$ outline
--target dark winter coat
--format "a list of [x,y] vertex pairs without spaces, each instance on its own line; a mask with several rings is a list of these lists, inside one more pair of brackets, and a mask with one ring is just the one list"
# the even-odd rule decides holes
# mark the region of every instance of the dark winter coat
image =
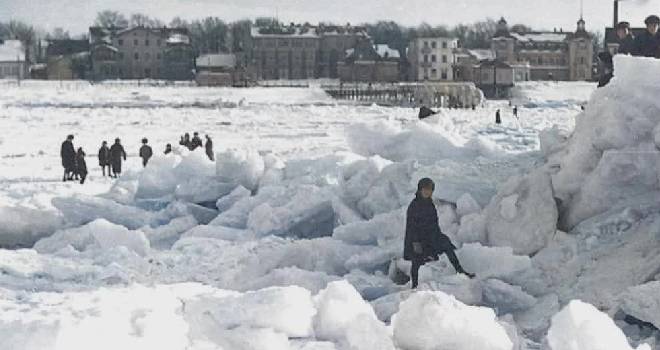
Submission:
[[82,177],[86,177],[87,173],[88,173],[85,158],[85,154],[84,152],[82,153],[77,153],[76,156],[76,173],[80,175]]
[[139,152],[139,156],[145,161],[151,158],[153,154],[152,148],[151,147],[147,145],[143,145],[140,149]]
[[75,171],[75,162],[76,152],[74,148],[73,143],[69,140],[67,140],[62,143],[61,147],[61,151],[62,165],[66,171]]
[[192,138],[192,139],[190,147],[191,150],[195,150],[196,148],[204,146],[203,145],[203,141],[198,137],[196,136]]
[[214,158],[213,147],[213,143],[211,139],[210,138],[206,140],[205,149],[206,153],[210,160],[213,160]]
[[109,165],[110,165],[110,150],[107,146],[103,146],[98,150],[98,155],[99,165],[102,167]]
[[637,56],[652,57],[658,57],[658,53],[660,46],[660,37],[657,33],[656,35],[651,35],[647,30],[642,33],[634,39],[634,44],[633,55]]
[[619,40],[619,44],[618,53],[621,54],[633,54],[633,53],[635,49],[635,38],[631,35],[630,34],[623,39]]
[[122,145],[116,143],[111,146],[110,151],[110,161],[112,168],[114,172],[121,172],[122,158],[125,162],[126,158],[126,153]]
[[423,119],[429,117],[429,116],[437,114],[436,112],[425,106],[422,106],[419,111],[418,117],[419,119]]
[[497,111],[496,114],[496,121],[494,121],[498,124],[501,124],[501,115],[499,111]]
[[[437,260],[438,256],[449,251],[453,252],[456,248],[447,236],[442,233],[439,226],[436,208],[431,199],[424,199],[421,194],[417,194],[416,198],[411,202],[407,210],[406,229],[404,243],[404,260],[425,260],[429,258]],[[422,255],[415,253],[413,246],[413,242],[419,242],[422,246]]]

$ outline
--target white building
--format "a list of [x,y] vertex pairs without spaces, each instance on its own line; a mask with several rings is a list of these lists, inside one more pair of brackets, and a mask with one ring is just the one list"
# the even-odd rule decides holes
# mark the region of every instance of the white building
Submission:
[[411,40],[408,51],[408,57],[411,67],[411,79],[417,81],[453,81],[455,76],[452,67],[454,61],[454,50],[458,45],[458,39],[454,38],[436,37],[422,37]]
[[0,79],[26,79],[28,65],[25,59],[25,52],[21,43],[19,40],[8,40],[4,41],[0,40]]

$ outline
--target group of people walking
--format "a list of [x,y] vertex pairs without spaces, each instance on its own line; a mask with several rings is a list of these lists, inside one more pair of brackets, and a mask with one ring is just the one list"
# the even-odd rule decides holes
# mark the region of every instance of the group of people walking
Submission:
[[[652,15],[646,18],[644,22],[645,26],[645,30],[636,36],[632,33],[629,22],[621,22],[616,25],[616,37],[618,45],[618,49],[617,54],[623,54],[635,56],[660,58],[660,16]],[[599,80],[599,87],[607,85],[613,76],[613,60],[612,55],[608,52],[601,52],[598,56],[604,67]]]
[[[74,135],[68,135],[66,139],[62,144],[60,154],[64,170],[63,181],[78,181],[82,184],[84,183],[88,173],[87,167],[85,159],[86,154],[81,146],[76,150],[73,144]],[[127,154],[119,138],[116,138],[113,145],[109,147],[107,141],[102,141],[102,144],[98,151],[98,157],[99,165],[102,170],[102,175],[117,178],[122,174],[122,164],[127,158]],[[214,161],[213,150],[213,144],[210,137],[206,134],[206,145],[200,139],[196,131],[191,140],[188,133],[181,137],[180,144],[192,151],[199,147],[205,147],[206,153],[210,160]],[[139,150],[139,156],[142,160],[142,164],[145,168],[149,161],[153,156],[153,150],[149,144],[147,138],[142,138],[142,145]],[[167,144],[164,153],[166,155],[172,152],[172,148],[171,144]]]

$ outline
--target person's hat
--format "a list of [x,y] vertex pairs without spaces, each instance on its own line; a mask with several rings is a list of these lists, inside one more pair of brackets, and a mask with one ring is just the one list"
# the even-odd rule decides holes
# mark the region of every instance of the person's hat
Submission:
[[71,140],[74,139],[74,135],[71,134],[67,136],[67,139]]
[[418,183],[418,191],[420,191],[424,188],[430,188],[433,190],[435,189],[435,185],[432,179],[428,178],[422,178]]
[[143,141],[141,142],[146,144],[148,141],[148,139],[147,138],[143,138],[142,140]]
[[116,144],[118,142],[120,142],[120,140],[121,139],[117,138],[115,140]]
[[652,24],[660,24],[660,19],[658,16],[654,15],[651,15],[646,18],[644,23],[647,25]]
[[630,23],[625,21],[624,21],[617,23],[616,29],[629,29],[630,27]]

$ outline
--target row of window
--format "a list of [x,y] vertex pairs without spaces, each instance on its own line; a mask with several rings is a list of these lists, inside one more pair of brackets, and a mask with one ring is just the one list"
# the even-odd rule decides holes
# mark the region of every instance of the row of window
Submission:
[[[448,71],[446,68],[442,68],[440,72],[440,79],[445,80],[449,79],[448,78]],[[438,78],[438,72],[436,68],[430,70],[430,78],[434,78],[432,79]],[[424,72],[424,79],[429,79],[429,69],[425,67]]]
[[[436,49],[438,46],[438,41],[431,41],[430,43],[430,47],[434,49]],[[441,45],[443,49],[447,49],[448,47],[448,42],[446,41],[441,41]],[[424,41],[424,47],[427,48],[429,47],[429,41]]]
[[316,42],[311,40],[303,39],[294,40],[286,39],[277,40],[277,45],[275,40],[264,40],[261,44],[265,47],[273,48],[277,46],[277,47],[299,47],[297,48],[306,47],[316,47]]
[[[100,69],[101,74],[105,76],[124,76],[124,71],[121,67],[109,66],[101,66]],[[150,68],[145,68],[143,69],[139,68],[135,68],[132,73],[133,76],[138,77],[138,76],[151,77],[154,71]],[[159,76],[161,72],[160,68],[156,68],[155,71],[156,75]]]
[[[442,63],[448,63],[448,60],[447,55],[442,55]],[[429,55],[424,55],[423,57],[423,61],[424,63],[428,63],[429,61]],[[431,59],[430,62],[437,62],[437,59],[436,55],[431,55],[430,58]]]
[[[143,56],[144,60],[148,61],[151,60],[152,56],[151,54],[147,52]],[[137,52],[135,52],[133,56],[133,59],[137,61],[138,60],[140,60],[140,54]],[[119,52],[119,57],[120,59],[124,59],[125,58],[125,54],[123,52]],[[160,55],[162,54],[158,53],[155,55],[155,59],[160,60],[162,56]]]
[[[123,39],[119,39],[117,40],[118,46],[122,46],[124,45],[124,41]],[[150,41],[149,39],[145,39],[144,42],[144,46],[150,46]],[[139,41],[138,39],[134,39],[133,41],[133,45],[135,46],[139,46]],[[161,39],[157,39],[156,42],[156,46],[161,46],[162,42]]]
[[0,67],[0,74],[4,75],[2,76],[7,76],[11,75],[14,76],[18,76],[19,74],[19,67],[17,66],[3,66],[5,67]]

